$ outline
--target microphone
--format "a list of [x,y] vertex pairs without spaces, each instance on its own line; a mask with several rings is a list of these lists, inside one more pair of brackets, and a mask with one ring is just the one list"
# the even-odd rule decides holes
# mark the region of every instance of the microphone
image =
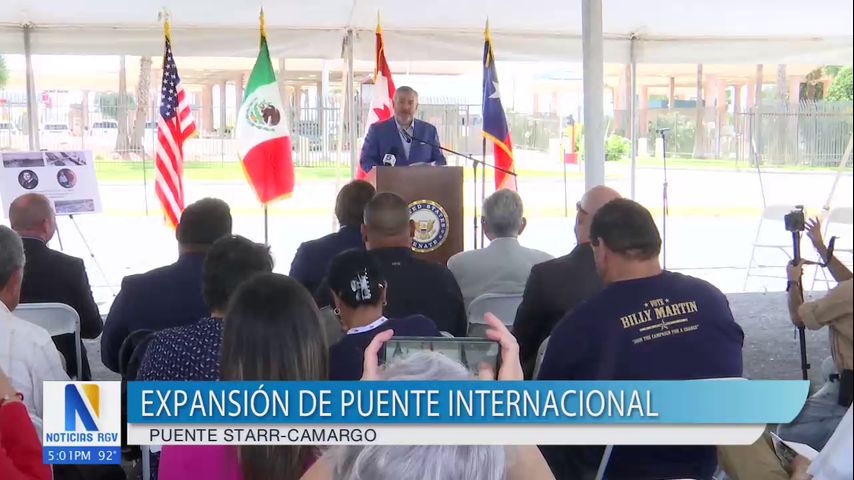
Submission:
[[395,166],[396,164],[396,156],[392,153],[389,153],[385,154],[382,160],[383,161],[383,165],[388,166]]
[[408,144],[412,142],[413,138],[406,130],[401,128],[399,131],[404,138],[406,142]]

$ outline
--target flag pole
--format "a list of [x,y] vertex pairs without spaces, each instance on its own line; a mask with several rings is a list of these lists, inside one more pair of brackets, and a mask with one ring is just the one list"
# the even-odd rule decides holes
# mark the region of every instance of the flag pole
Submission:
[[[481,172],[481,204],[482,206],[485,199],[485,189],[486,181],[485,177],[486,173],[486,168],[484,167]],[[489,20],[487,16],[485,30],[485,40],[488,45],[489,54],[486,54],[491,56],[492,47],[489,29]],[[486,139],[482,137],[482,157],[484,162],[486,162]],[[485,234],[484,229],[481,229],[480,234],[480,248],[484,248]],[[477,199],[475,196],[475,204],[477,204]],[[483,109],[485,106],[485,101],[482,107]],[[491,61],[490,58],[487,62]],[[485,68],[488,65],[484,65]],[[485,84],[483,88],[485,89]]]
[[[483,205],[485,198],[486,172],[486,168],[481,168],[481,195],[480,204]],[[484,248],[485,236],[485,230],[481,227],[480,236],[480,248]],[[482,140],[482,151],[483,161],[486,162],[486,140],[484,137]],[[477,200],[474,201],[477,203]]]
[[[265,202],[263,205],[264,233],[264,243],[269,246],[269,221],[268,204]],[[262,45],[265,38],[265,24],[264,11],[262,6],[259,13],[259,25],[260,41]]]
[[264,204],[264,241],[265,245],[269,245],[268,219],[268,208],[267,204]]

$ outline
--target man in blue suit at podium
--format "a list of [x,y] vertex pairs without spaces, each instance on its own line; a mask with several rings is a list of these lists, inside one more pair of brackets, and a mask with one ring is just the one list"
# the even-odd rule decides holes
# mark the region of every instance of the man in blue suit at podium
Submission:
[[361,152],[360,162],[362,170],[367,173],[376,166],[405,166],[421,164],[446,165],[446,161],[439,147],[439,140],[436,126],[414,118],[418,108],[418,93],[409,86],[402,86],[396,90],[393,99],[394,115],[389,119],[372,124],[367,133]]

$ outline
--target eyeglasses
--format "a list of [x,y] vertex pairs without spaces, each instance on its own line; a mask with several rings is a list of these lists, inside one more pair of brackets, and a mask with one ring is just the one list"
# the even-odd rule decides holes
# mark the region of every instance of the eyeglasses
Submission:
[[576,208],[579,213],[588,214],[588,213],[581,205],[581,201],[578,201],[576,204]]

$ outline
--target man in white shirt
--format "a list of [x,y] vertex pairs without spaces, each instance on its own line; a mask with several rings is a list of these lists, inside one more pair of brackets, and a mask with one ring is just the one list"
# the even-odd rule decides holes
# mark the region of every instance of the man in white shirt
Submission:
[[61,357],[48,333],[40,327],[16,317],[11,313],[19,303],[25,257],[22,241],[16,232],[4,226],[0,226],[0,367],[6,372],[15,390],[23,394],[25,404],[31,415],[41,418],[43,414],[43,381],[69,381],[62,364]]
[[484,249],[458,253],[449,259],[448,265],[462,291],[466,307],[477,297],[486,293],[522,293],[533,265],[550,260],[553,256],[541,251],[523,247],[519,244],[518,237],[526,227],[526,220],[523,215],[523,206],[521,198],[515,191],[502,189],[495,192],[484,201],[481,223],[490,244]]

